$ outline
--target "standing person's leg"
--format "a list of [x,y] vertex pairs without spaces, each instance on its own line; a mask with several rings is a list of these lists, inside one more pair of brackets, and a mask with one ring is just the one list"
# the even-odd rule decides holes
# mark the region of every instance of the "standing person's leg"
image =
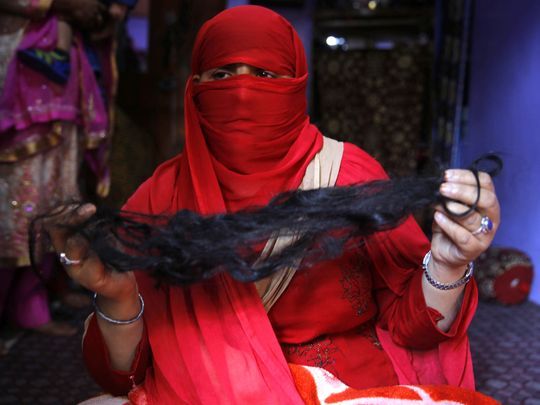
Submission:
[[[77,332],[76,328],[64,322],[59,322],[52,320],[49,307],[49,301],[47,291],[42,279],[41,280],[31,267],[18,268],[18,273],[15,282],[13,283],[8,304],[8,313],[10,320],[19,326],[25,329],[29,329],[48,334],[62,336],[69,336],[73,335]],[[41,265],[43,277],[48,278],[52,269],[49,263],[45,260]]]
[[32,329],[37,328],[50,322],[51,318],[48,302],[48,298],[46,290],[42,280],[36,275],[30,267],[22,267],[17,269],[17,274],[11,288],[7,309],[9,319],[18,326],[27,329]]
[[14,277],[16,269],[14,268],[0,268],[0,321],[3,317],[9,295],[10,287]]
[[[0,268],[0,329],[1,327],[4,316],[9,294],[11,284],[14,277],[15,272],[16,268]],[[7,352],[4,341],[0,337],[0,356]]]

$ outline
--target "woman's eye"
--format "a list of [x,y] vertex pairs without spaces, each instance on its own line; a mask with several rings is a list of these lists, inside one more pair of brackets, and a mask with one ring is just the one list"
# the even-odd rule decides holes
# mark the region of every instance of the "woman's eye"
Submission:
[[258,76],[266,78],[270,78],[273,79],[277,78],[277,75],[274,73],[269,71],[263,70],[258,72]]
[[230,72],[222,70],[215,70],[211,75],[212,79],[215,80],[222,80],[228,78],[232,76]]

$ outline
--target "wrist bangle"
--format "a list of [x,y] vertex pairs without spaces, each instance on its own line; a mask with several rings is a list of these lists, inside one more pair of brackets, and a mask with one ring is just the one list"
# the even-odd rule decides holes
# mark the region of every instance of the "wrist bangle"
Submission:
[[425,255],[422,263],[422,267],[426,278],[429,283],[434,287],[440,290],[450,290],[455,289],[464,285],[469,282],[473,275],[474,269],[474,262],[471,261],[468,265],[465,273],[462,278],[452,283],[442,283],[434,279],[431,275],[428,270],[428,264],[430,260],[432,255],[430,250]]
[[139,320],[142,316],[144,312],[145,303],[141,294],[139,292],[138,296],[141,306],[139,313],[133,318],[128,320],[119,320],[111,318],[102,312],[100,308],[98,307],[96,299],[97,299],[97,293],[94,293],[93,302],[94,309],[96,314],[101,318],[113,324],[118,325],[126,325],[131,324]]

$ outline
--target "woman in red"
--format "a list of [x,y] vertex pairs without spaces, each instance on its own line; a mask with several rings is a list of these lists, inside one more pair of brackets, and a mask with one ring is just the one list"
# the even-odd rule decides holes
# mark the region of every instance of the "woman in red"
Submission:
[[[292,267],[256,284],[242,284],[225,275],[188,287],[156,287],[154,281],[142,274],[108,272],[84,244],[52,226],[50,232],[57,251],[63,253],[67,272],[78,282],[97,293],[95,313],[89,319],[83,347],[87,368],[102,387],[117,396],[129,393],[133,402],[207,404],[237,404],[250,403],[287,404],[302,403],[287,363],[324,368],[350,387],[365,388],[399,384],[446,384],[474,388],[466,331],[476,307],[476,288],[468,264],[489,246],[499,222],[499,208],[490,177],[482,173],[478,211],[464,219],[455,219],[438,212],[435,216],[431,255],[426,257],[427,272],[422,271],[422,259],[431,246],[412,218],[393,231],[378,234],[354,251],[301,272]],[[226,10],[204,24],[195,42],[191,75],[185,93],[186,146],[182,154],[161,165],[127,202],[125,209],[154,214],[190,209],[205,214],[237,210],[266,203],[279,192],[299,188],[306,189],[362,182],[386,177],[379,164],[359,148],[324,138],[306,114],[307,67],[302,45],[292,26],[277,14],[261,7],[247,6]],[[477,187],[472,173],[462,170],[449,170],[440,193],[469,205],[474,202]],[[261,253],[262,258],[287,241],[270,240]],[[78,210],[81,220],[93,214],[94,207],[87,205]]]

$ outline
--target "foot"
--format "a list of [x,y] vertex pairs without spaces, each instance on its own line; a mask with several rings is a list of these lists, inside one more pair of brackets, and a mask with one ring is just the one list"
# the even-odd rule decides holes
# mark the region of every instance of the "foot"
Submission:
[[74,336],[77,332],[77,328],[65,322],[54,321],[50,321],[47,323],[31,329],[34,331],[48,335],[55,336]]
[[41,73],[51,80],[59,84],[64,84],[68,81],[70,73],[70,63],[69,54],[63,50],[45,51],[34,48],[29,48],[18,51],[18,57],[23,64],[32,69]]

